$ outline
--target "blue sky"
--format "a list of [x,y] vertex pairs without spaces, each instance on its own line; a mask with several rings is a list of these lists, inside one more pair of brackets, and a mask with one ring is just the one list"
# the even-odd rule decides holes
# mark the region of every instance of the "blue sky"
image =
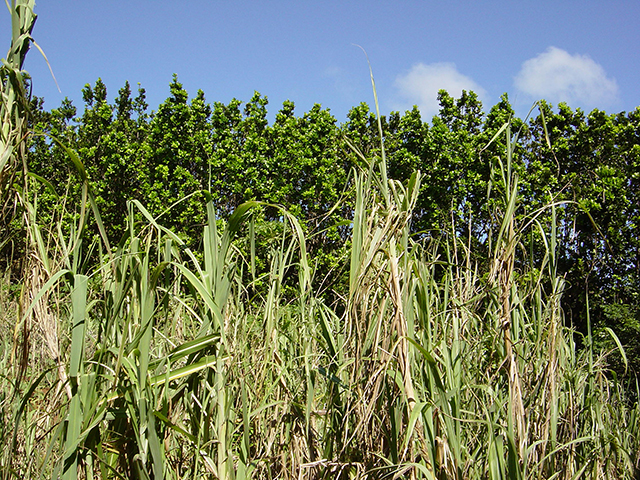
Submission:
[[[66,95],[82,110],[81,87],[102,77],[111,101],[127,79],[134,90],[139,82],[146,90],[151,110],[167,98],[173,72],[192,97],[202,88],[208,102],[229,102],[233,97],[247,102],[255,90],[268,97],[271,120],[286,99],[295,101],[298,116],[309,110],[315,102],[330,109],[339,122],[344,122],[349,109],[361,102],[373,103],[368,67],[364,54],[354,43],[366,49],[373,68],[382,113],[419,106],[426,121],[437,112],[436,91],[443,87],[456,97],[462,89],[477,91],[487,111],[506,92],[521,117],[536,99],[543,98],[556,105],[560,100],[588,111],[596,107],[609,112],[630,111],[640,105],[640,1],[539,0],[535,1],[333,1],[221,1],[107,0],[99,1],[43,0],[36,2],[37,21],[33,35],[49,59],[62,93],[58,92],[43,58],[35,48],[29,52],[25,67],[34,77],[34,94],[45,98],[45,108],[55,108]],[[5,12],[2,35],[8,47],[10,22]]]

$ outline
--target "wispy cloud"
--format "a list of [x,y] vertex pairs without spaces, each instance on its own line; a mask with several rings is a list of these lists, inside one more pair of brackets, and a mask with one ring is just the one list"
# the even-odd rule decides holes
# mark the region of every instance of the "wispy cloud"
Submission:
[[333,91],[337,93],[345,102],[355,102],[358,97],[358,91],[357,84],[352,74],[344,69],[334,65],[324,68],[323,77],[329,81],[332,85]]
[[398,76],[395,81],[395,86],[397,90],[397,96],[399,100],[395,102],[394,108],[400,110],[410,109],[416,104],[419,108],[423,119],[429,120],[438,113],[439,109],[437,98],[438,91],[442,89],[446,90],[454,97],[459,97],[463,90],[475,92],[481,100],[486,96],[486,91],[471,78],[459,72],[455,64],[447,62],[429,64],[419,63],[413,65],[409,71]]
[[564,50],[554,47],[549,47],[545,52],[523,63],[521,69],[514,79],[516,89],[535,100],[544,99],[553,103],[566,102],[573,107],[576,103],[581,106],[596,107],[608,106],[618,101],[619,89],[615,79],[608,77],[602,66],[586,55],[572,55]]

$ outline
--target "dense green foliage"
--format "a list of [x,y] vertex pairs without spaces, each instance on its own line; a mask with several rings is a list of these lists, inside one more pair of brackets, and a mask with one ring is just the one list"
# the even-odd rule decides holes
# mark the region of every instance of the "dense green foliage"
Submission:
[[[139,201],[131,201],[127,232],[112,251],[102,238],[104,254],[95,259],[82,246],[92,238],[81,229],[99,228],[99,213],[67,207],[68,218],[33,227],[40,238],[56,237],[47,251],[56,262],[24,313],[40,330],[28,371],[30,378],[0,392],[12,392],[16,400],[1,399],[3,448],[0,471],[4,477],[38,475],[73,480],[79,478],[366,479],[410,477],[418,479],[635,478],[640,457],[640,404],[630,404],[622,383],[608,377],[607,358],[593,342],[577,349],[572,330],[562,325],[562,301],[566,283],[558,271],[557,206],[546,206],[549,221],[515,214],[522,197],[509,124],[503,129],[505,153],[491,168],[490,222],[484,257],[475,255],[460,231],[432,232],[428,238],[410,231],[422,187],[422,175],[414,172],[405,183],[388,179],[384,155],[361,156],[353,172],[351,221],[343,243],[344,279],[333,277],[330,287],[342,287],[329,306],[325,292],[314,285],[315,257],[307,251],[311,237],[295,216],[272,204],[242,202],[224,221],[217,219],[212,198],[203,208],[206,216],[197,243],[163,224],[172,211],[155,219]],[[245,251],[246,242],[254,246],[259,225],[273,226],[275,242]],[[536,258],[523,246],[530,238],[546,245]],[[262,248],[268,249],[263,275],[253,269]],[[76,204],[80,207],[92,197],[82,193]],[[2,364],[12,366],[6,346]],[[69,234],[56,229],[67,223]]]
[[299,117],[287,101],[269,126],[266,98],[256,93],[248,103],[208,104],[200,91],[192,101],[174,76],[169,98],[150,114],[141,87],[134,99],[127,83],[111,105],[101,80],[83,90],[85,109],[80,117],[70,101],[47,113],[38,98],[28,103],[28,77],[21,69],[35,19],[33,0],[11,1],[13,35],[10,55],[0,65],[2,127],[0,177],[0,478],[264,479],[435,479],[638,478],[640,465],[640,406],[633,380],[638,368],[638,122],[640,111],[614,115],[539,104],[539,115],[527,122],[516,118],[506,96],[486,114],[473,92],[456,99],[441,91],[439,114],[426,124],[417,109],[383,118],[374,116],[365,103],[352,109],[343,125],[318,105]]
[[[362,163],[352,146],[366,157],[380,153],[376,117],[364,103],[352,108],[344,125],[319,105],[296,117],[293,102],[286,101],[270,126],[267,117],[267,99],[257,92],[249,102],[207,103],[201,91],[191,100],[175,76],[169,87],[170,97],[149,114],[142,87],[134,99],[128,83],[120,90],[113,104],[108,103],[105,85],[99,80],[83,89],[84,111],[79,117],[70,102],[46,113],[36,101],[35,130],[51,133],[78,151],[87,172],[112,244],[116,244],[127,229],[127,200],[139,199],[154,217],[159,218],[192,246],[199,241],[200,226],[204,221],[204,191],[209,193],[219,217],[225,218],[244,201],[255,200],[282,205],[298,217],[309,236],[310,254],[319,265],[318,282],[325,282],[327,275],[338,277],[342,243],[350,233],[343,225],[352,210],[350,169]],[[509,118],[519,138],[513,153],[513,169],[518,172],[522,193],[515,215],[523,219],[552,201],[558,205],[559,266],[568,283],[564,308],[567,321],[586,336],[588,316],[595,329],[614,328],[626,346],[636,372],[640,364],[636,340],[639,331],[640,271],[640,197],[640,111],[610,115],[598,110],[586,114],[561,103],[555,110],[543,101],[528,122],[516,118],[506,96],[486,113],[476,95],[469,91],[456,100],[443,91],[439,96],[441,111],[429,122],[423,121],[417,109],[381,118],[390,178],[406,181],[416,169],[425,175],[410,227],[417,238],[432,238],[450,230],[470,244],[478,262],[488,257],[493,209],[487,194],[504,180],[490,175],[504,147],[503,135],[490,142]],[[59,145],[37,136],[30,155],[30,168],[60,188],[79,189],[68,183],[70,165]],[[266,209],[257,227],[258,242],[263,251],[277,232],[278,210]],[[532,236],[525,247],[533,259],[543,254],[544,246]],[[543,213],[534,219],[548,226],[549,213]]]

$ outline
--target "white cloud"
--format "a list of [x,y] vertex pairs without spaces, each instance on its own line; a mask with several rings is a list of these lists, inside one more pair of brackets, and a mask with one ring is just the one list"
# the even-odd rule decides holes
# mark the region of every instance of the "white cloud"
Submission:
[[536,100],[544,99],[553,103],[566,102],[571,106],[585,106],[592,107],[610,105],[618,101],[619,90],[616,80],[607,76],[603,67],[586,55],[572,55],[561,49],[554,47],[549,47],[545,52],[523,63],[520,71],[516,76],[514,80],[515,87],[521,92]]
[[406,110],[417,104],[424,120],[429,120],[439,112],[439,104],[437,100],[437,92],[442,89],[447,90],[450,95],[456,98],[460,96],[463,90],[475,92],[481,100],[486,96],[486,91],[471,78],[460,73],[454,63],[444,62],[440,63],[426,64],[420,63],[413,65],[407,73],[398,76],[395,81],[395,86],[398,91],[398,96],[404,100],[396,102],[395,108],[399,110]]

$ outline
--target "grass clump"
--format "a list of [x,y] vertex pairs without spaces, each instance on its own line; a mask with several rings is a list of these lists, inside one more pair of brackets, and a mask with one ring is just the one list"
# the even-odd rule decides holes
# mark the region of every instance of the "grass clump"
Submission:
[[[220,224],[210,203],[200,249],[193,252],[176,234],[156,221],[138,201],[130,204],[146,218],[145,224],[130,222],[129,233],[97,267],[82,267],[82,241],[58,243],[74,245],[33,299],[47,298],[56,311],[59,336],[61,373],[45,369],[41,377],[31,376],[12,404],[16,405],[15,442],[5,448],[5,471],[28,476],[40,473],[67,478],[394,478],[634,478],[638,457],[638,406],[628,404],[622,387],[609,377],[603,354],[591,348],[579,350],[562,318],[563,278],[557,273],[553,222],[545,227],[534,215],[518,223],[514,214],[518,206],[518,180],[509,167],[509,153],[495,160],[497,197],[490,263],[477,261],[467,245],[453,234],[416,242],[408,232],[421,178],[417,172],[406,185],[386,178],[383,158],[363,159],[364,167],[354,173],[353,229],[347,247],[348,280],[332,306],[311,288],[314,272],[302,229],[295,218],[282,210],[281,238],[268,253],[268,271],[255,278],[252,242],[254,202],[241,205],[225,224]],[[527,258],[526,239],[533,235],[547,246],[546,256],[538,260]],[[47,427],[30,434],[37,419],[47,419]],[[46,403],[38,400],[42,392],[55,392]]]

